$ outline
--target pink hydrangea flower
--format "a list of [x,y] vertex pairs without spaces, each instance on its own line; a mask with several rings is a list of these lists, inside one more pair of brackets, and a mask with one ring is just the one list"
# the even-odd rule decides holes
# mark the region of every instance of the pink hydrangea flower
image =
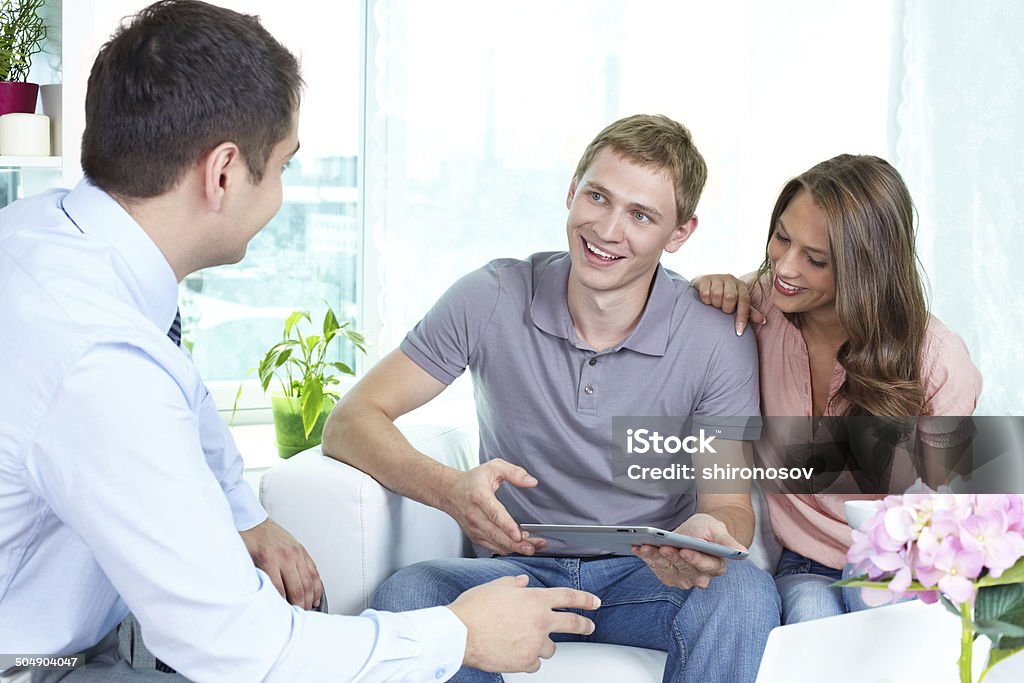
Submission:
[[847,556],[856,573],[866,574],[873,581],[888,581],[888,590],[862,588],[862,595],[868,604],[882,604],[905,594],[915,578],[926,590],[916,592],[924,602],[935,602],[941,593],[955,603],[973,602],[977,591],[976,580],[983,575],[998,577],[1024,556],[1024,496],[1002,494],[978,495],[952,494],[948,489],[932,492],[918,482],[906,495],[885,497],[874,517],[853,532],[853,540]]
[[975,590],[974,580],[981,574],[984,564],[981,553],[965,550],[956,537],[950,536],[939,544],[932,565],[918,564],[915,568],[915,573],[921,584],[927,588],[936,587],[952,601],[958,603],[973,601]]
[[1007,521],[1007,530],[1020,534],[1024,534],[1024,496],[1014,495],[980,494],[974,496],[974,507],[977,514],[984,514],[997,510],[1005,513]]
[[1006,570],[1013,566],[1024,553],[1024,538],[1019,533],[1009,530],[1009,524],[1006,512],[1000,509],[990,509],[986,512],[976,514],[964,520],[960,528],[959,539],[962,546],[966,551],[978,553],[991,576],[998,578]]

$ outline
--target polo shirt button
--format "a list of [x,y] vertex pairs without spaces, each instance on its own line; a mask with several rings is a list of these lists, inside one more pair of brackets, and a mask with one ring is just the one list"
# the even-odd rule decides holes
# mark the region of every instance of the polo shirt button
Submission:
[[593,366],[597,364],[597,362],[598,362],[596,358],[591,358],[589,361],[589,365]]
[[441,680],[439,679],[441,679],[445,676],[446,672],[445,668],[440,668],[436,670],[435,675],[435,679]]
[[587,385],[584,389],[584,392],[589,395],[593,394],[594,393],[594,389],[591,385]]

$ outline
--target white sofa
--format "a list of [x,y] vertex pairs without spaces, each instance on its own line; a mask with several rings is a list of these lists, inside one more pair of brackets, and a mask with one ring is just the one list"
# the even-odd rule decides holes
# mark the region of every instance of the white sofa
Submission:
[[[393,494],[364,473],[325,456],[318,447],[296,455],[267,471],[261,480],[260,497],[269,514],[306,546],[322,575],[331,613],[358,614],[369,605],[376,587],[399,568],[420,561],[468,554],[470,549],[458,525],[444,513]],[[660,681],[665,659],[664,652],[623,646],[583,643],[564,643],[538,674],[505,675],[506,681],[636,681]],[[398,422],[404,434],[418,450],[453,467],[466,470],[478,464],[476,421],[464,407],[452,412],[460,417],[449,422],[411,414]],[[759,527],[752,560],[764,567],[775,565],[779,551],[769,529]]]
[[[377,586],[400,567],[425,560],[464,555],[470,548],[456,523],[446,514],[393,494],[364,473],[325,456],[316,447],[292,457],[267,471],[260,482],[260,497],[269,514],[306,546],[321,572],[332,613],[357,614],[367,607]],[[757,683],[844,682],[902,683],[906,681],[956,682],[955,660],[959,649],[959,622],[940,607],[915,602],[776,629],[770,638]],[[510,683],[542,683],[546,681],[655,683],[661,680],[666,653],[633,647],[586,643],[563,643],[536,675],[514,674],[504,676]],[[472,412],[464,407],[444,413],[414,413],[399,420],[399,426],[416,448],[437,460],[466,470],[477,463],[477,434]],[[771,571],[781,550],[772,536],[759,494],[754,496],[758,526],[750,560]],[[996,667],[985,681],[1024,681],[1024,654]],[[980,639],[975,663],[984,662],[984,639]]]

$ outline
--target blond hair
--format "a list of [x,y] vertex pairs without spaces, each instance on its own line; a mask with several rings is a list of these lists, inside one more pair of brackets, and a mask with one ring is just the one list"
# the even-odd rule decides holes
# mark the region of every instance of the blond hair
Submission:
[[576,168],[575,177],[581,180],[599,152],[606,147],[629,160],[641,165],[668,170],[671,174],[676,196],[677,224],[685,223],[693,216],[707,177],[707,167],[704,159],[694,144],[690,133],[685,126],[663,115],[633,115],[614,122],[601,131],[587,147]]

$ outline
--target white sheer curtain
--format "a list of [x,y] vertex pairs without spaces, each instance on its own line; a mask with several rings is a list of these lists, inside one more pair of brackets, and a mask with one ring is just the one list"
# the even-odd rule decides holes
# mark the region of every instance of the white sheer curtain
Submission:
[[1024,358],[1015,333],[1024,312],[1023,239],[1024,172],[1021,163],[1024,111],[1024,7],[1014,1],[821,3],[803,0],[715,3],[573,0],[556,3],[525,2],[514,6],[454,0],[372,2],[369,25],[365,211],[369,240],[365,311],[377,311],[380,350],[390,350],[452,280],[490,259],[564,247],[564,196],[577,159],[590,138],[611,119],[638,112],[662,112],[689,125],[708,162],[711,176],[698,210],[701,225],[692,240],[665,264],[687,276],[718,270],[744,273],[760,261],[770,208],[782,182],[817,162],[842,152],[878,154],[891,160],[908,181],[920,214],[919,249],[935,313],[964,338],[987,381],[978,414],[1024,414]]
[[665,264],[687,276],[716,271],[747,272],[761,261],[771,206],[783,182],[819,161],[843,152],[886,154],[889,148],[891,56],[894,9],[890,2],[821,3],[810,0],[744,1],[721,3],[582,0],[514,4],[445,0],[422,3],[400,0],[372,2],[369,26],[365,218],[370,237],[364,311],[379,310],[379,350],[390,350],[442,292],[461,275],[496,257],[523,257],[535,251],[564,249],[565,195],[578,158],[591,138],[610,121],[635,113],[664,113],[688,125],[707,160],[711,174],[698,210],[698,233]]
[[1024,359],[1020,331],[1024,314],[1024,170],[1024,43],[1020,32],[1024,22],[1024,6],[1016,2],[930,2],[910,0],[900,9],[902,78],[897,112],[896,159],[910,186],[920,216],[919,253],[931,283],[933,311],[965,339],[986,382],[977,414],[1024,415]]

